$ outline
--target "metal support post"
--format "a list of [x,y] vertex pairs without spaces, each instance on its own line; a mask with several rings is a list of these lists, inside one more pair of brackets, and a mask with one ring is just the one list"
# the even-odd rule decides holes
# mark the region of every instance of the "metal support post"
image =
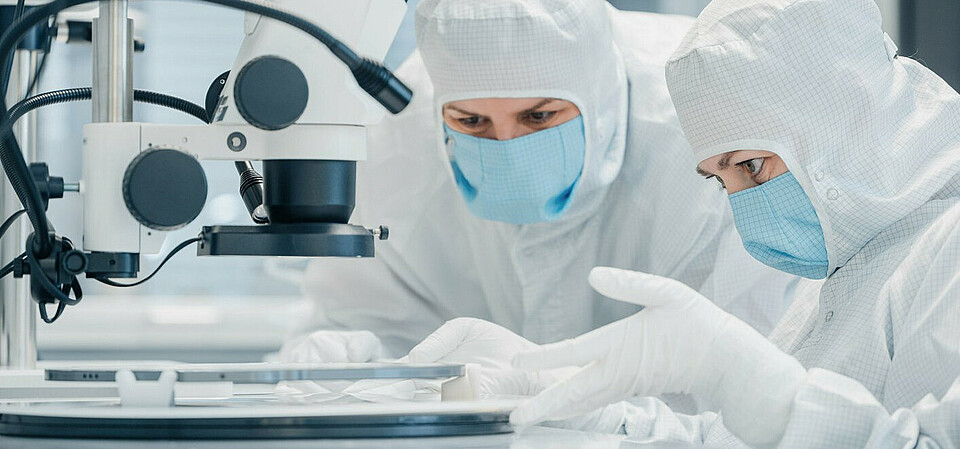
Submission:
[[[30,296],[29,280],[25,278],[19,279],[8,276],[0,281],[0,358],[0,366],[15,369],[30,369],[36,367],[37,355],[37,309]],[[35,74],[41,50],[17,50],[8,91],[7,103],[12,104],[36,92],[26,92],[32,78]],[[29,223],[22,218],[7,231],[7,237],[0,242],[0,255],[4,264],[18,256],[23,252],[24,245],[31,231]],[[20,118],[14,129],[15,134],[28,163],[36,160],[37,124],[35,110]],[[1,211],[3,218],[10,216],[22,207],[10,184],[4,180]]]
[[128,17],[128,0],[101,0],[99,6],[99,17],[93,21],[93,87],[92,98],[94,122],[127,122],[132,121],[133,88],[132,84],[133,40],[133,22]]

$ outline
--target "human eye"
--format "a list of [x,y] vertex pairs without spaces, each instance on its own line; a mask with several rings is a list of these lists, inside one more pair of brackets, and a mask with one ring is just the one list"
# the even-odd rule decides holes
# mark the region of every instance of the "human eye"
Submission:
[[479,116],[470,116],[468,117],[458,118],[456,119],[459,124],[465,128],[472,129],[478,128],[484,125],[484,118]]
[[711,176],[706,177],[706,179],[716,179],[720,185],[721,189],[725,189],[725,185],[722,179],[718,176],[714,175],[709,175]]
[[735,165],[743,168],[746,172],[752,176],[756,176],[761,172],[765,158],[760,157],[741,162]]
[[526,116],[526,120],[534,124],[541,125],[546,123],[556,115],[556,111],[532,111],[525,114]]

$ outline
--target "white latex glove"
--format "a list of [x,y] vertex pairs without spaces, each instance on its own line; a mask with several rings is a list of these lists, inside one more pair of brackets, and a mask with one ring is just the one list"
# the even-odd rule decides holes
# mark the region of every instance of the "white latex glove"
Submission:
[[411,363],[430,363],[437,362],[477,364],[481,366],[478,396],[485,397],[509,395],[530,396],[539,393],[548,386],[575,371],[569,368],[539,372],[530,372],[513,368],[511,362],[514,356],[520,352],[538,349],[537,345],[501,326],[477,318],[456,318],[446,323],[411,350],[407,357]]
[[[279,361],[286,363],[357,363],[368,362],[383,358],[383,350],[380,340],[370,331],[339,331],[321,330],[289,340],[280,350]],[[310,403],[317,403],[341,399],[351,394],[346,390],[356,383],[352,381],[294,381],[292,382],[280,382],[275,389],[276,393],[288,401],[298,401]]]
[[510,420],[516,425],[529,425],[548,419],[566,418],[591,411],[602,405],[634,396],[654,396],[666,393],[691,393],[722,410],[725,425],[746,443],[755,446],[773,445],[782,437],[794,397],[806,373],[798,361],[782,352],[748,325],[722,310],[694,290],[679,282],[658,276],[598,266],[589,275],[590,285],[601,294],[620,301],[646,306],[641,312],[578,337],[519,354],[514,360],[515,367],[531,370],[541,370],[573,365],[584,366],[578,373],[552,386],[514,411]]
[[[483,398],[510,396],[531,396],[539,393],[549,386],[577,372],[576,366],[540,371],[517,370],[510,364],[516,354],[537,349],[539,346],[501,326],[477,318],[458,318],[449,321],[411,350],[407,357],[411,363],[431,363],[436,362],[480,364],[478,397]],[[625,417],[624,406],[612,405],[575,418],[544,423],[550,427],[602,433],[614,433],[621,430]]]
[[383,350],[380,340],[371,331],[338,331],[320,330],[291,340],[284,344],[280,351],[279,358],[280,362],[297,363],[331,363],[368,362],[383,358]]

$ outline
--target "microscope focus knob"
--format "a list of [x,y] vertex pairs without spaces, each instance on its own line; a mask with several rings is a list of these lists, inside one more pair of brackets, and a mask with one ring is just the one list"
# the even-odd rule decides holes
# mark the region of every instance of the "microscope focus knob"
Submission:
[[148,149],[134,158],[128,166],[124,176],[122,192],[127,207],[132,216],[143,225],[153,229],[166,231],[181,228],[194,220],[201,212],[207,197],[207,183],[205,174],[198,160],[192,156],[181,151],[169,149]]
[[309,96],[307,79],[297,65],[285,59],[274,56],[262,56],[249,61],[237,74],[234,84],[234,101],[241,116],[252,125],[265,130],[277,130],[285,128],[296,122],[306,109]]
[[71,276],[75,276],[81,274],[86,271],[88,264],[88,259],[84,252],[74,249],[68,251],[63,255],[61,265],[65,272]]

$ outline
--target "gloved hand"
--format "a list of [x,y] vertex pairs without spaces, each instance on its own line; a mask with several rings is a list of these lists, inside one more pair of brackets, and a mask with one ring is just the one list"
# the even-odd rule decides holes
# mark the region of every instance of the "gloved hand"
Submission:
[[641,312],[571,340],[543,346],[517,355],[513,365],[526,370],[542,370],[574,365],[585,367],[577,373],[552,386],[514,411],[510,420],[516,425],[530,425],[547,419],[566,418],[587,412],[603,405],[637,395],[652,396],[667,393],[692,393],[723,412],[724,425],[746,443],[757,446],[775,444],[782,436],[794,397],[806,373],[798,361],[782,352],[748,325],[722,310],[694,290],[679,282],[658,276],[598,266],[589,275],[590,285],[601,294],[617,300],[647,306]]
[[338,331],[320,330],[291,340],[284,344],[280,351],[279,358],[280,362],[297,363],[324,363],[369,362],[383,358],[383,349],[380,341],[371,331]]
[[[406,359],[413,363],[431,363],[436,362],[480,364],[478,397],[485,398],[511,396],[531,396],[539,393],[549,386],[575,373],[578,368],[566,367],[551,370],[535,371],[518,370],[511,366],[511,361],[516,354],[537,349],[539,346],[501,326],[477,318],[456,318],[446,323],[410,351]],[[624,406],[618,404],[602,408],[574,419],[562,420],[545,423],[546,426],[590,432],[613,433],[620,431],[625,418]]]
[[477,318],[456,318],[446,323],[410,351],[407,358],[412,363],[431,363],[436,362],[459,363],[471,363],[481,365],[478,396],[485,397],[509,395],[530,396],[538,393],[564,376],[574,372],[571,368],[538,372],[530,372],[516,369],[511,366],[511,361],[517,353],[537,349],[537,345],[501,326]]

